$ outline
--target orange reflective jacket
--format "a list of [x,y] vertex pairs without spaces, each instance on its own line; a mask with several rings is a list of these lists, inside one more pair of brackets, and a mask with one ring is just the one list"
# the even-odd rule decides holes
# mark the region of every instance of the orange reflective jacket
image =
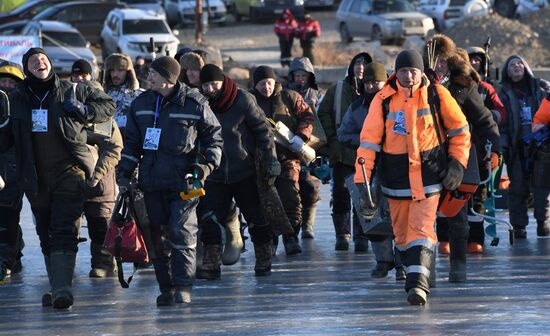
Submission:
[[548,97],[542,101],[540,106],[533,119],[533,121],[532,125],[540,124],[543,125],[550,126],[550,97]]
[[[433,118],[428,102],[428,89],[429,81],[424,77],[421,84],[413,88],[411,97],[410,90],[400,86],[394,76],[374,98],[371,104],[360,135],[360,146],[357,151],[357,157],[366,159],[365,165],[366,173],[369,178],[375,163],[376,153],[381,151],[380,168],[382,179],[382,191],[388,198],[422,200],[441,191],[442,187],[440,174],[443,168],[438,163],[440,149]],[[470,134],[467,121],[457,102],[443,86],[436,85],[440,103],[440,114],[443,120],[443,127],[438,119],[439,129],[443,138],[442,142],[448,141],[447,155],[453,158],[465,167],[468,160],[470,145]],[[354,179],[356,183],[363,183],[363,178],[360,165],[356,163],[356,173]],[[388,115],[384,119],[383,100],[391,96]]]

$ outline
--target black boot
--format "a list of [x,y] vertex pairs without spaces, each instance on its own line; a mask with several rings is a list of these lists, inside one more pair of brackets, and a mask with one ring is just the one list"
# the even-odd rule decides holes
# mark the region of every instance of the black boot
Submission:
[[272,257],[272,241],[270,240],[262,245],[254,244],[255,256],[256,260],[255,267],[255,276],[267,276],[271,275]]
[[285,249],[286,256],[287,255],[292,255],[302,253],[302,250],[298,240],[297,236],[293,235],[284,235],[283,238],[283,242]]
[[157,306],[171,306],[175,304],[174,292],[171,290],[166,290],[168,291],[164,291],[157,297],[156,302]]
[[467,240],[463,239],[454,239],[450,238],[450,264],[449,281],[454,283],[459,282],[464,282],[467,280],[466,265],[466,260]]
[[550,235],[550,229],[548,225],[545,221],[537,221],[537,236],[541,237],[545,237]]
[[209,244],[204,246],[204,254],[203,258],[202,267],[196,271],[196,279],[219,280],[221,277],[221,269],[222,249],[222,245],[214,244]]
[[407,299],[411,305],[424,305],[427,301],[427,294],[429,294],[431,273],[435,273],[432,266],[433,262],[434,251],[426,246],[415,246],[408,248],[406,252],[407,276],[405,284],[405,289],[407,292]]
[[368,238],[363,236],[360,236],[355,238],[354,245],[355,246],[354,251],[356,253],[366,253],[368,250]]
[[348,234],[342,234],[344,235],[339,235],[336,237],[335,250],[338,251],[348,251],[349,249],[349,245],[350,235]]
[[65,309],[70,308],[73,304],[74,300],[72,292],[72,280],[75,266],[76,252],[52,252],[50,255],[51,281],[52,289],[52,299],[53,307],[57,309]]
[[176,286],[174,292],[174,302],[177,303],[183,303],[187,304],[191,303],[191,292],[192,286]]
[[89,273],[89,277],[94,278],[116,277],[116,266],[113,258],[108,251],[103,248],[102,244],[91,242],[90,246],[91,260],[91,264],[92,268]]
[[50,261],[50,257],[48,256],[44,256],[45,265],[49,282],[50,284],[50,291],[42,296],[42,306],[45,307],[51,307],[52,305],[51,283],[51,278]]
[[387,276],[389,271],[390,270],[394,268],[394,263],[392,262],[387,262],[379,261],[381,262],[377,262],[376,267],[372,270],[371,275],[371,277],[376,278],[383,278]]
[[156,302],[157,306],[168,306],[174,304],[174,293],[172,287],[172,281],[170,273],[169,258],[161,254],[152,260],[153,266],[154,266],[155,274],[159,287],[161,294],[157,297]]

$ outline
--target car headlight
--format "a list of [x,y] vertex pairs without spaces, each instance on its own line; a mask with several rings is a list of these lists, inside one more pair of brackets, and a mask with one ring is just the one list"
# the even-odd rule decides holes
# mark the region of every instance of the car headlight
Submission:
[[141,49],[138,43],[132,42],[128,42],[127,45],[128,49],[135,51],[141,51]]

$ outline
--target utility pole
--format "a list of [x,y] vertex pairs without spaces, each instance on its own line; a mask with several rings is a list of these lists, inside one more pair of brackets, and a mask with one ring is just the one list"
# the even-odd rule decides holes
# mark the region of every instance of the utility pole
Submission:
[[203,40],[203,30],[202,23],[203,7],[202,5],[203,1],[201,0],[196,0],[196,5],[195,26],[195,38],[196,44],[202,44]]

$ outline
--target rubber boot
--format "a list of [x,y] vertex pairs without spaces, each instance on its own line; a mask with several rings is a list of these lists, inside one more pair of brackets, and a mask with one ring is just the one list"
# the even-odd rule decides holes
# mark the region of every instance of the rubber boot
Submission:
[[89,277],[94,278],[117,277],[116,268],[113,256],[111,256],[109,252],[103,248],[102,244],[91,242],[90,246],[91,260],[91,264],[92,268],[89,273]]
[[351,225],[351,219],[349,213],[339,213],[337,214],[332,214],[333,223],[335,230],[336,237],[335,250],[338,251],[347,251],[349,248],[349,241],[351,237],[350,233]]
[[50,259],[50,257],[48,256],[44,256],[45,265],[49,282],[50,284],[50,290],[42,296],[42,306],[45,307],[50,307],[52,306],[51,281]]
[[172,281],[170,271],[170,258],[160,255],[162,256],[152,259],[153,264],[157,281],[161,294],[157,297],[156,302],[157,306],[169,306],[174,304],[174,293],[172,287]]
[[308,207],[303,207],[302,212],[302,229],[301,238],[304,239],[314,239],[314,224],[316,215],[317,207],[315,204],[314,206]]
[[204,255],[201,269],[196,270],[196,279],[219,280],[221,277],[221,269],[222,249],[222,245],[214,244],[209,244],[204,246]]
[[283,242],[285,250],[286,255],[292,255],[302,253],[302,250],[298,240],[297,236],[293,235],[283,235]]
[[244,245],[241,235],[240,228],[240,222],[236,212],[233,217],[232,215],[226,224],[225,232],[226,238],[222,258],[223,265],[232,265],[236,263],[240,258],[241,253],[243,249]]
[[450,263],[449,282],[455,283],[458,282],[464,282],[467,280],[466,269],[466,263],[467,239],[450,239]]
[[376,267],[372,270],[371,275],[371,277],[376,278],[383,278],[387,276],[389,271],[390,270],[394,268],[394,263],[392,262],[387,262],[379,261],[381,262],[377,262]]
[[254,243],[254,248],[256,261],[255,266],[255,276],[267,276],[271,275],[272,257],[272,241],[270,240],[266,243],[259,245]]
[[434,256],[435,254],[433,250],[425,246],[412,246],[406,250],[407,277],[405,284],[405,289],[407,292],[407,300],[412,305],[422,305],[426,303],[431,286],[430,279],[435,272],[433,272]]
[[191,303],[191,292],[192,286],[176,286],[174,292],[174,302],[177,303],[182,303],[187,304]]
[[74,300],[72,292],[72,282],[75,265],[76,253],[74,252],[52,252],[50,255],[51,281],[52,289],[52,303],[54,308],[59,309],[65,309],[70,308],[73,304]]

